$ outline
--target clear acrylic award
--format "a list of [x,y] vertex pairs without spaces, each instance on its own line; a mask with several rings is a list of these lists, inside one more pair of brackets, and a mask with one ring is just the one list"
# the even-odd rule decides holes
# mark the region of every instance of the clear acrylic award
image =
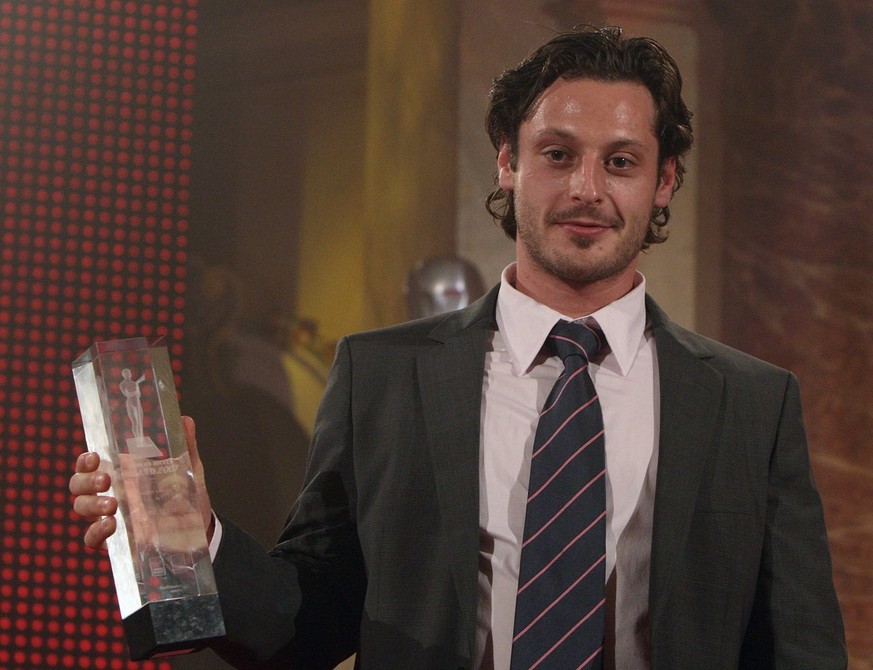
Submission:
[[167,346],[161,339],[154,342],[141,338],[97,342],[72,363],[72,367],[88,449],[101,455],[101,468],[109,472],[113,483],[109,493],[118,499],[117,532],[107,541],[111,566],[131,658],[137,660],[202,648],[207,640],[225,635],[224,625],[183,428]]

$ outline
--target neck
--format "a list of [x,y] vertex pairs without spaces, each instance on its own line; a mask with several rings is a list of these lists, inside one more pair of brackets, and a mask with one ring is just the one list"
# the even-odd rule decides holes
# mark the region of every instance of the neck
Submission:
[[620,273],[604,279],[591,282],[575,282],[564,280],[538,269],[517,266],[515,285],[516,289],[543,304],[565,315],[574,319],[589,315],[622,297],[632,290],[635,284],[636,268],[635,262]]

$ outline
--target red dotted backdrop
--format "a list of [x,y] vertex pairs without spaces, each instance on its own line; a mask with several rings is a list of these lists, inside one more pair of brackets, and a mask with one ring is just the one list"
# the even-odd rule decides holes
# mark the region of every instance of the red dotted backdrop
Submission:
[[69,364],[96,339],[167,335],[175,362],[181,358],[185,278],[195,40],[196,0],[0,0],[0,186],[3,222],[0,231],[0,486],[3,494],[0,557],[0,665],[1,669],[160,667],[158,663],[129,663],[106,557],[82,548],[83,521],[72,515],[67,485],[74,457],[85,446]]

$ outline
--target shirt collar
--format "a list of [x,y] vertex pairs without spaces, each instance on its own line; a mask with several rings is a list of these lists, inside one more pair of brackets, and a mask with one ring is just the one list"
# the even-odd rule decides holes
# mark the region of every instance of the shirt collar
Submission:
[[[512,262],[502,273],[496,312],[498,327],[508,351],[516,374],[524,375],[530,372],[551,329],[558,320],[574,320],[520,292],[514,287],[516,267]],[[645,277],[637,271],[634,282],[634,287],[625,295],[590,315],[576,320],[585,321],[592,318],[599,325],[609,346],[609,350],[600,365],[614,367],[616,372],[624,376],[628,374],[638,353],[641,340],[644,336],[646,324],[645,295]]]

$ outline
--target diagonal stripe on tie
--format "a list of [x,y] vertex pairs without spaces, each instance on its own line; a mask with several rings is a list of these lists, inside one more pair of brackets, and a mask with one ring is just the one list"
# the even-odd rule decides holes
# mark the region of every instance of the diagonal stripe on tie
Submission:
[[564,362],[564,371],[551,391],[539,419],[533,447],[517,597],[512,653],[511,670],[530,670],[539,667],[595,670],[602,667],[605,611],[605,466],[603,420],[599,401],[588,371],[588,361],[601,348],[602,334],[586,325],[561,321],[550,333],[547,343]]

